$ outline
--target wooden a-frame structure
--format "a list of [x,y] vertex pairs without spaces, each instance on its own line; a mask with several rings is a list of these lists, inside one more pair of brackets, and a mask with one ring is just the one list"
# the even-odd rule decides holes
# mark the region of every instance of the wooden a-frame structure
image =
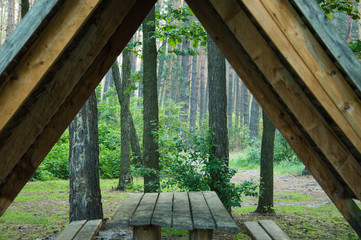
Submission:
[[[361,212],[353,199],[361,199],[361,70],[360,63],[331,27],[314,1],[304,0],[187,0],[188,4],[246,85],[335,205],[357,233],[361,237]],[[155,0],[39,0],[0,49],[0,216],[6,210],[90,95],[155,3]]]

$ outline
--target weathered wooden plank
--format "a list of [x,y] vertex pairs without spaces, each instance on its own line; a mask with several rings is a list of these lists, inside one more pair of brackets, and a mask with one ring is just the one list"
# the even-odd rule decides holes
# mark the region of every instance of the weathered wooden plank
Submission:
[[153,216],[150,224],[163,227],[171,227],[172,225],[172,221],[173,193],[168,192],[164,192],[159,195],[157,203],[153,213]]
[[97,219],[95,220],[88,220],[84,226],[83,226],[79,232],[74,238],[74,240],[93,240],[98,233],[102,225],[102,219]]
[[129,225],[134,226],[150,225],[154,209],[155,209],[156,204],[158,197],[158,193],[145,193],[140,203],[130,220]]
[[[218,12],[223,18],[227,19],[226,23],[230,29],[235,30],[235,36],[245,49],[254,62],[289,109],[329,161],[342,178],[353,191],[357,198],[361,199],[361,185],[358,183],[361,178],[361,167],[355,158],[339,138],[313,104],[297,83],[291,74],[283,65],[253,24],[237,3],[232,1],[220,1],[211,0],[212,4],[217,8]],[[240,10],[231,18],[228,17],[229,12],[235,9]],[[242,33],[247,32],[247,34]]]
[[172,228],[179,229],[191,230],[193,229],[193,225],[191,215],[191,211],[188,196],[189,195],[185,192],[175,192],[174,194],[173,207],[173,217]]
[[[60,107],[55,115],[51,117],[41,134],[36,138],[31,146],[7,178],[5,182],[0,185],[0,216],[5,210],[32,175],[36,169],[77,113],[84,103],[95,89],[99,82],[114,62],[116,58],[128,42],[143,20],[153,6],[154,6],[155,0],[134,0],[134,4],[108,41],[106,45],[103,46],[102,50],[88,68],[86,72]],[[120,9],[123,9],[122,5],[125,1],[111,1],[121,4],[114,9],[118,15]],[[80,70],[74,67],[70,72],[75,72]],[[13,150],[17,152],[18,148]]]
[[291,6],[287,1],[282,2],[278,1],[258,1],[244,0],[243,2],[248,9],[253,12],[256,20],[272,40],[276,47],[281,50],[281,53],[290,64],[311,92],[329,114],[339,127],[350,140],[360,153],[361,151],[361,119],[358,117],[361,113],[361,104],[358,100],[356,95],[340,73],[302,21],[296,14],[295,11],[290,10]]
[[38,0],[34,5],[2,45],[0,49],[0,88],[7,76],[7,72],[11,71],[10,66],[13,61],[24,51],[23,47],[28,45],[35,40],[47,23],[47,21],[44,21],[52,16],[52,12],[59,8],[59,6],[65,1],[61,0]]
[[208,205],[209,209],[210,210],[216,225],[216,229],[222,230],[233,231],[238,231],[239,229],[235,222],[229,214],[228,212],[214,191],[210,191],[212,192],[203,192],[204,197]]
[[272,240],[272,239],[267,233],[259,224],[258,222],[244,222],[244,224],[246,227],[247,231],[250,235],[252,239],[257,240]]
[[213,229],[194,229],[189,231],[189,240],[212,240],[213,234]]
[[78,221],[74,221],[69,224],[59,235],[56,239],[59,240],[66,240],[73,239],[78,233],[81,229],[86,223],[88,221],[84,220],[80,220]]
[[[48,25],[16,67],[9,75],[0,95],[0,108],[2,112],[0,116],[0,140],[2,144],[0,148],[0,156],[5,167],[0,168],[0,183],[4,180],[20,158],[26,151],[42,130],[43,127],[54,113],[69,93],[76,83],[69,80],[80,78],[94,57],[89,56],[80,58],[84,60],[79,62],[79,58],[71,56],[66,61],[62,61],[63,69],[57,72],[53,78],[52,83],[48,84],[46,90],[41,90],[47,93],[47,98],[41,98],[36,91],[46,75],[53,65],[70,45],[93,12],[99,1],[100,0],[86,0],[85,2],[71,1],[67,1],[57,14]],[[78,49],[74,50],[73,54],[83,51],[88,51],[97,54],[102,45],[99,46],[95,45],[91,46],[91,40],[83,39]],[[26,101],[36,101],[36,106],[25,116],[16,116],[15,114],[20,112],[20,109],[26,105]],[[101,27],[94,24],[91,30],[98,30],[104,33],[106,24],[105,21]],[[69,71],[72,65],[76,66],[80,69],[76,72]],[[97,32],[93,32],[92,35],[98,34]],[[8,133],[12,134],[5,138]],[[13,125],[18,125],[15,129]]]
[[150,240],[160,240],[161,238],[161,227],[157,226],[150,225],[147,225],[143,226],[134,226],[133,229],[133,240],[145,240],[143,239]]
[[107,224],[108,227],[129,227],[129,220],[130,218],[133,214],[135,210],[138,206],[144,194],[130,194],[127,199],[124,200],[117,211],[111,219]]
[[360,63],[349,48],[343,41],[336,30],[329,21],[315,1],[301,0],[291,0],[297,8],[299,12],[301,12],[306,19],[308,23],[316,33],[332,55],[338,62],[342,69],[348,76],[352,81],[353,89],[359,93],[360,93],[361,89],[361,68]]
[[270,220],[260,220],[259,223],[262,228],[273,238],[271,239],[284,240],[290,240],[290,239],[278,226],[274,221]]
[[196,229],[215,229],[216,226],[214,222],[213,218],[206,202],[202,193],[203,192],[188,192],[191,209],[193,222],[193,228]]
[[[225,24],[218,20],[221,18],[207,0],[193,0],[187,2],[197,17],[221,50],[227,59],[244,82],[279,130],[321,186],[345,218],[361,237],[361,211],[355,203],[349,196],[347,192],[348,190],[347,186],[342,184],[338,179],[338,175],[330,169],[328,164],[324,162],[323,157],[314,147],[308,136],[302,128],[296,122],[293,115],[287,110],[277,94],[271,89],[269,84],[252,62],[250,58],[233,34],[238,31],[246,32],[238,29],[231,29]],[[239,9],[228,10],[236,15]]]

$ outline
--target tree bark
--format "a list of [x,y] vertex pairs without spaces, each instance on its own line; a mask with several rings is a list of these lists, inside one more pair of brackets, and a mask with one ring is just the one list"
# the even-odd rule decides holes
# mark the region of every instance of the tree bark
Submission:
[[240,80],[236,73],[234,76],[235,84],[235,88],[234,101],[236,106],[235,107],[235,123],[234,125],[236,129],[239,128],[240,124],[240,115],[241,107],[240,102],[241,104],[240,97]]
[[269,212],[273,212],[273,165],[274,145],[275,131],[275,127],[272,122],[264,111],[262,111],[263,117],[263,130],[261,151],[260,172],[260,187],[258,205],[256,212],[261,213]]
[[259,126],[259,110],[260,108],[258,103],[254,97],[253,98],[251,108],[251,114],[250,129],[251,135],[254,139],[255,138],[258,136]]
[[243,127],[246,128],[249,126],[249,92],[245,84],[242,84],[241,90],[242,94],[242,99],[243,105],[242,109],[243,111],[242,116],[243,114]]
[[228,98],[227,103],[228,109],[227,107],[228,123],[228,129],[231,129],[233,124],[232,120],[233,110],[233,91],[234,93],[233,84],[234,86],[233,79],[233,70],[231,66],[232,65],[229,65],[228,76]]
[[144,128],[143,135],[143,156],[144,166],[151,171],[144,176],[144,192],[154,192],[158,190],[159,186],[159,178],[158,174],[159,168],[159,154],[158,149],[157,134],[159,122],[158,97],[157,94],[157,54],[155,38],[152,37],[155,31],[155,26],[149,23],[155,22],[155,8],[153,8],[143,23],[143,96],[143,124]]
[[[182,116],[182,122],[187,123],[188,121],[189,102],[190,96],[190,81],[189,77],[190,69],[190,56],[188,52],[187,54],[187,50],[190,46],[190,40],[183,39],[182,49],[184,53],[185,51],[185,56],[182,56],[181,67],[182,68],[180,92],[181,97],[181,101],[182,107],[181,106]],[[186,137],[186,133],[184,131],[182,135],[183,139],[187,138]]]
[[191,132],[195,129],[196,125],[197,110],[198,102],[199,82],[199,80],[197,76],[198,64],[198,56],[196,55],[195,54],[192,58],[192,74],[191,93],[191,98],[190,118],[190,132]]
[[205,55],[202,55],[201,58],[201,64],[200,83],[200,101],[199,106],[200,110],[199,121],[199,125],[200,127],[205,118],[206,110],[206,102],[205,104],[206,98],[206,88],[205,65],[207,64]]
[[[229,158],[228,140],[227,117],[227,100],[226,77],[225,59],[213,40],[208,37],[207,47],[208,53],[208,75],[209,97],[209,126],[211,133],[211,155],[209,160],[211,164],[222,166],[228,166]],[[227,174],[227,172],[223,172],[216,168],[210,169],[211,185],[211,190],[216,192],[225,206],[230,210],[230,200],[227,195],[222,191],[225,187],[223,182],[221,179],[222,174]],[[220,168],[224,171],[228,171],[228,169],[224,170],[226,168]]]
[[130,125],[129,121],[130,109],[129,110],[130,104],[130,94],[131,93],[127,92],[130,84],[131,67],[130,56],[130,50],[123,50],[122,77],[122,90],[121,113],[121,147],[120,168],[120,172],[119,181],[117,189],[122,191],[126,189],[128,185],[132,182],[132,179],[130,171]]
[[102,219],[103,215],[100,186],[99,181],[99,156],[98,135],[97,102],[95,94],[94,92],[82,108],[69,126],[69,168],[70,190],[69,194],[70,210],[69,216],[71,221],[86,219]]

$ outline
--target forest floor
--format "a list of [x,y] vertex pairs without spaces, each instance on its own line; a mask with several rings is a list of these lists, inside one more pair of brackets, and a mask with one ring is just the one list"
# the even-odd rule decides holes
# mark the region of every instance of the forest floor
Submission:
[[[312,176],[290,175],[283,175],[275,174],[274,181],[274,210],[275,214],[260,214],[254,213],[257,206],[257,197],[243,197],[242,207],[232,208],[232,214],[241,231],[235,233],[215,230],[213,239],[219,240],[242,239],[250,239],[246,232],[243,222],[248,221],[256,221],[262,219],[273,219],[281,229],[293,239],[358,239],[357,236],[331,202]],[[0,239],[34,239],[39,240],[54,239],[68,222],[68,181],[30,182],[23,190],[0,219]],[[122,199],[126,198],[126,194],[113,189],[117,182],[116,180],[102,180],[101,183],[104,214],[106,218],[111,218],[121,203]],[[122,239],[126,240],[132,237],[131,229],[105,229],[99,233],[98,240]],[[259,173],[255,170],[239,170],[232,180],[236,183],[246,180],[259,181]],[[175,230],[162,228],[162,240],[179,240],[188,239],[186,231]]]

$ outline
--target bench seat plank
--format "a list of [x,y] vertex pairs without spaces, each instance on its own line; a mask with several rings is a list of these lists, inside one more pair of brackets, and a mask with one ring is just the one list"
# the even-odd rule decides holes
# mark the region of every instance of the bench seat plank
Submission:
[[290,239],[278,226],[274,221],[270,220],[260,220],[259,223],[262,227],[272,238],[272,239],[283,240],[290,240]]
[[167,192],[165,192],[159,195],[157,203],[153,213],[153,216],[150,224],[163,227],[171,227],[172,225],[172,211],[173,197],[173,193]]
[[212,215],[214,220],[216,224],[216,229],[220,230],[234,231],[235,232],[239,230],[239,227],[237,226],[232,218],[218,197],[216,193],[212,191],[213,192],[203,192],[204,198],[205,198]]
[[98,233],[102,225],[102,219],[97,219],[93,220],[90,220],[86,222],[86,223],[81,229],[77,235],[72,239],[75,240],[93,240]]
[[107,225],[110,227],[129,227],[129,220],[133,214],[135,210],[139,204],[144,194],[132,194],[125,200],[124,200],[117,211]]
[[175,194],[174,192],[173,207],[173,220],[172,227],[176,229],[194,230],[193,229],[193,225],[191,215],[190,206],[187,192],[176,192]]
[[267,233],[258,223],[259,222],[244,222],[245,225],[252,239],[257,240],[272,240],[272,239]]
[[59,240],[66,240],[73,239],[74,237],[80,230],[85,224],[88,221],[84,220],[77,220],[79,221],[74,221],[69,224],[60,234],[56,239]]
[[215,229],[216,226],[214,222],[213,218],[206,202],[202,193],[203,192],[188,192],[191,206],[191,210],[193,217],[193,224],[194,224],[193,228],[196,229]]
[[143,197],[140,202],[140,203],[134,213],[130,220],[130,225],[134,226],[149,225],[151,224],[151,220],[153,213],[158,197],[158,193],[148,193],[143,196]]

